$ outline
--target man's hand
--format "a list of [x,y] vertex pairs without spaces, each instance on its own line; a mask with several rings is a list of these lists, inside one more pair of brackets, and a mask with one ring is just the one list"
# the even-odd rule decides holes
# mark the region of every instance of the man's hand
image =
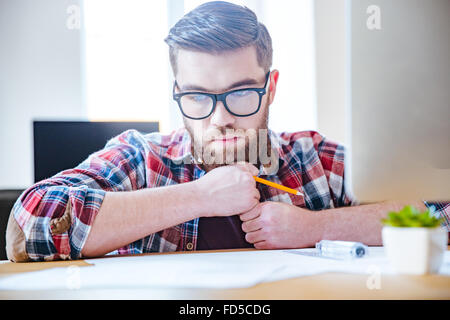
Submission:
[[246,232],[246,241],[253,244],[258,249],[273,249],[313,247],[317,241],[319,241],[322,235],[321,226],[318,213],[297,207],[289,204],[269,201],[260,203],[251,210],[240,215],[243,231]]
[[253,176],[258,174],[258,169],[251,164],[242,162],[234,165],[225,166],[213,169],[201,178],[195,181],[197,188],[200,201],[205,210],[205,216],[228,216],[237,214],[241,212],[245,212],[253,208],[259,203],[260,195]]

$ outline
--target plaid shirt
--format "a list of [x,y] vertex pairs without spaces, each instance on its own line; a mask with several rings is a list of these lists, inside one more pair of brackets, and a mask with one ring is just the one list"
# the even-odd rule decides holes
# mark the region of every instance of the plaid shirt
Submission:
[[[91,155],[76,168],[64,171],[27,189],[16,202],[12,211],[13,217],[24,234],[26,255],[31,260],[77,259],[81,257],[81,251],[107,191],[127,191],[171,185],[197,180],[206,173],[193,160],[191,153],[191,138],[183,127],[169,135],[154,133],[144,135],[134,130],[127,131],[109,141],[105,148]],[[277,172],[262,177],[269,180],[303,192],[304,197],[295,196],[257,183],[261,196],[261,201],[275,201],[287,203],[313,210],[320,210],[358,204],[353,196],[344,187],[344,148],[313,131],[277,134],[269,130],[272,146],[279,154],[279,168]],[[197,238],[198,218],[150,235],[115,251],[109,254],[134,254],[152,252],[195,250]],[[446,220],[447,226],[450,210],[449,205],[433,204]]]

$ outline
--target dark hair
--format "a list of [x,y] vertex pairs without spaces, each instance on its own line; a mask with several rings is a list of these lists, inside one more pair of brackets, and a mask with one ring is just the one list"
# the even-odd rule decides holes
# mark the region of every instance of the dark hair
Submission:
[[217,54],[226,51],[234,50],[251,46],[255,46],[259,65],[267,72],[270,68],[272,64],[272,43],[271,38],[265,26],[257,20],[255,13],[246,7],[241,6],[222,1],[215,1],[204,3],[182,17],[171,29],[165,41],[169,46],[169,50],[170,62],[175,75],[177,72],[177,55],[178,49],[197,51]]

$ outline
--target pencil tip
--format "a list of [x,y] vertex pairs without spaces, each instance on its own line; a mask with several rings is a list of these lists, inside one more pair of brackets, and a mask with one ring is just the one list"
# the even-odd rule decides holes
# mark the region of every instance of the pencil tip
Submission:
[[298,190],[296,195],[301,195],[302,196],[304,195],[300,192]]

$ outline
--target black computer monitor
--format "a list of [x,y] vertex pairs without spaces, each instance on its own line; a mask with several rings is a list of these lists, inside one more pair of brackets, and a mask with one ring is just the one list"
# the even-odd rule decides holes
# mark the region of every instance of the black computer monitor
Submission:
[[135,129],[140,132],[145,133],[155,132],[159,130],[159,122],[100,122],[78,121],[33,121],[34,155],[34,180],[37,182],[50,177],[61,171],[75,167],[87,158],[92,153],[102,149],[109,139],[129,129]]

